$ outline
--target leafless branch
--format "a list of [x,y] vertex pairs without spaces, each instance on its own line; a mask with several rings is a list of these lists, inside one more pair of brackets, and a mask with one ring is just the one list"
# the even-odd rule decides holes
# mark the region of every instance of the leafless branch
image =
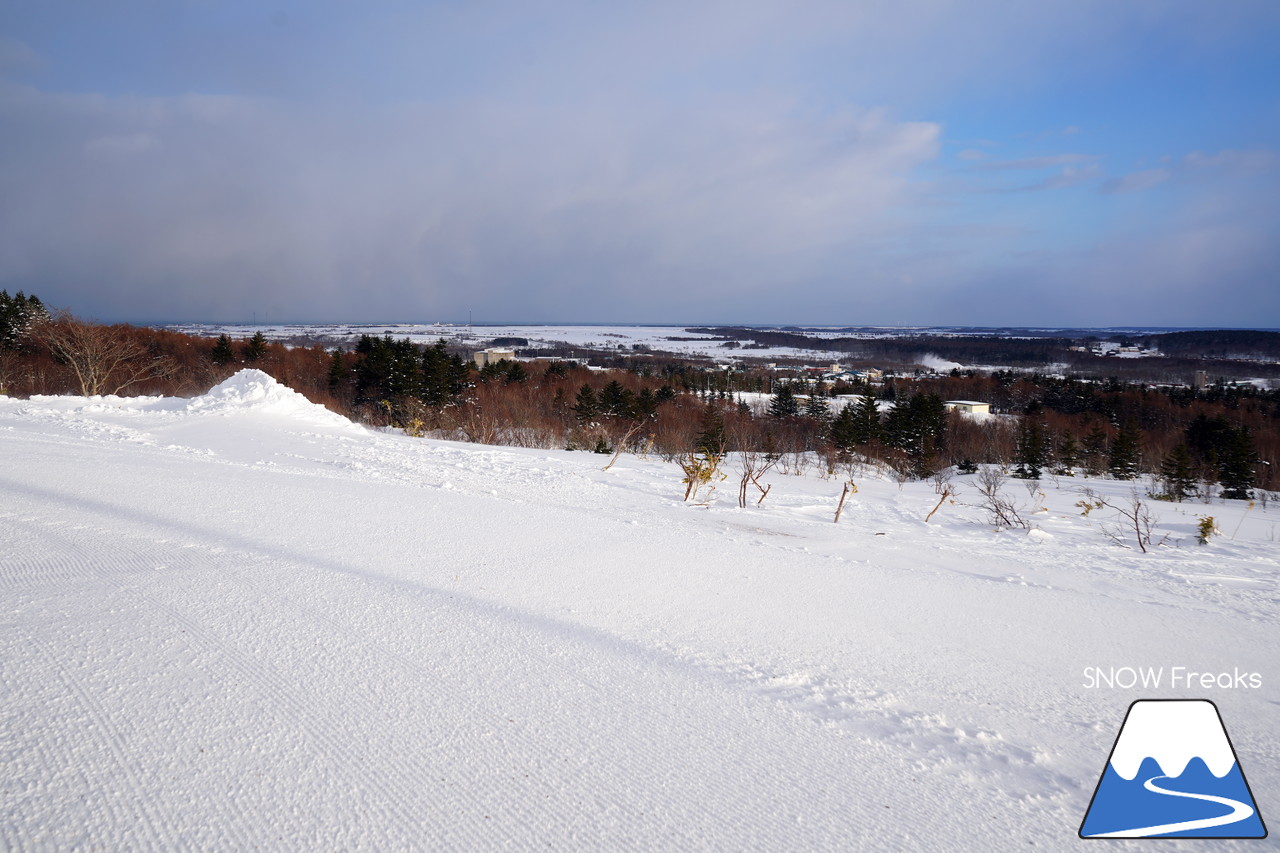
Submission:
[[152,355],[148,348],[132,336],[128,326],[110,326],[79,320],[62,310],[35,331],[45,343],[58,361],[68,367],[75,376],[83,395],[117,394],[131,386],[147,380],[165,377],[171,373],[172,366],[168,359]]
[[847,496],[858,491],[857,486],[851,481],[846,481],[844,485],[838,506],[835,515],[834,521],[838,524]]

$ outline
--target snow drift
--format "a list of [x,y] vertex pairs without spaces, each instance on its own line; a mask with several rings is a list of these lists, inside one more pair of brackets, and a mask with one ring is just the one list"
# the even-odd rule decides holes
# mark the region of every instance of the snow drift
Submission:
[[263,412],[294,419],[299,422],[321,423],[333,426],[352,425],[348,419],[308,400],[301,394],[281,384],[265,372],[255,369],[243,369],[214,387],[210,391],[187,402],[183,410],[187,413],[205,415],[223,415],[248,412]]

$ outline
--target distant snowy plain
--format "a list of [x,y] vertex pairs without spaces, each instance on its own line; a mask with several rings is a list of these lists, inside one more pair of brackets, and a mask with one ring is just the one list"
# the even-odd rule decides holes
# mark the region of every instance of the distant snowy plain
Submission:
[[[224,333],[236,339],[249,337],[260,331],[268,340],[289,340],[314,338],[354,345],[362,335],[389,335],[397,339],[407,338],[417,344],[432,344],[442,339],[451,344],[481,348],[496,338],[513,337],[528,339],[530,347],[550,347],[564,344],[589,350],[621,350],[633,355],[637,348],[730,362],[743,358],[810,358],[821,364],[840,358],[841,353],[797,347],[760,345],[753,338],[745,337],[732,341],[737,347],[725,346],[725,340],[678,326],[608,325],[563,324],[475,326],[444,324],[400,324],[378,325],[324,324],[234,325],[177,324],[165,328],[203,337],[215,337]],[[846,330],[810,330],[805,334],[816,339],[835,337],[881,337],[889,333],[851,333]],[[922,363],[927,364],[937,357],[922,353]]]
[[[1145,555],[1105,538],[1106,510],[1080,515],[1081,486],[1123,498],[1132,484],[1063,478],[1036,497],[1015,481],[1007,490],[1034,518],[1034,531],[996,532],[986,522],[970,478],[957,477],[958,499],[923,521],[938,499],[932,486],[861,475],[838,524],[832,522],[844,478],[776,474],[764,505],[738,509],[732,479],[698,505],[682,503],[678,469],[659,459],[624,456],[607,472],[599,454],[464,445],[367,430],[310,403],[257,371],[245,371],[199,398],[0,398],[0,846],[6,849],[919,850],[1070,849],[1129,702],[1141,698],[1212,698],[1218,705],[1265,820],[1280,803],[1279,507],[1216,502],[1154,505],[1168,543]],[[1084,668],[1129,666],[1260,673],[1259,688],[1090,687]],[[1196,515],[1214,514],[1224,534],[1205,547],[1194,542]],[[1275,847],[1268,842],[1213,842],[1216,850]],[[1190,840],[1163,849],[1207,849]]]

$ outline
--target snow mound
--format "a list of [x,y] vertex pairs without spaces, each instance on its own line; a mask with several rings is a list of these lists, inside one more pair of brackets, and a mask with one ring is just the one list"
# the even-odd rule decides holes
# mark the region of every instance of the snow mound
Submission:
[[243,369],[203,394],[188,401],[186,411],[193,414],[230,414],[240,412],[268,412],[310,422],[334,425],[354,426],[350,421],[318,404],[313,403],[297,392],[281,384],[268,374],[256,369]]

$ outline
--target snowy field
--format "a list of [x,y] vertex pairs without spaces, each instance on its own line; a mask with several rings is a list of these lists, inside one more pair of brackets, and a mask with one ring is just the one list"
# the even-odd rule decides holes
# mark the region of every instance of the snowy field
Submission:
[[[679,326],[550,324],[482,326],[443,324],[399,324],[377,325],[327,324],[229,325],[201,324],[175,324],[164,328],[196,336],[214,338],[224,333],[235,339],[248,338],[260,331],[267,339],[288,341],[308,338],[340,342],[350,348],[364,335],[389,335],[397,339],[407,338],[417,344],[432,344],[441,339],[460,346],[484,347],[496,337],[517,337],[527,339],[531,347],[548,347],[566,344],[592,350],[621,350],[633,355],[636,347],[693,357],[706,357],[722,363],[737,362],[743,358],[764,359],[809,359],[820,365],[840,360],[841,353],[801,347],[759,345],[752,337],[737,338],[738,349],[724,346],[726,341]],[[808,330],[804,333],[815,340],[838,337],[871,339],[923,332],[918,329],[886,329],[864,332]],[[923,365],[948,370],[959,365],[922,351],[919,362]]]
[[[200,398],[0,398],[0,762],[0,848],[22,850],[401,850],[990,850],[1078,848],[1078,828],[1130,701],[1142,698],[1206,698],[1216,701],[1264,819],[1280,819],[1279,506],[1154,504],[1165,545],[1146,554],[1112,543],[1101,530],[1111,512],[1076,508],[1083,485],[1122,498],[1129,484],[1062,479],[1035,496],[1015,480],[1006,490],[1034,521],[1033,531],[997,532],[985,521],[971,477],[957,477],[958,499],[923,521],[938,499],[931,483],[898,484],[863,472],[838,524],[832,522],[844,478],[775,473],[764,505],[738,509],[733,472],[703,506],[682,503],[678,469],[658,459],[623,456],[609,472],[601,455],[463,445],[369,431],[311,404],[256,371],[245,371]],[[1163,668],[1159,687],[1100,685],[1090,669]],[[1177,666],[1196,673],[1256,673],[1260,684],[1169,685]],[[1224,533],[1206,547],[1195,544],[1196,516],[1212,514]],[[1267,849],[1276,840],[1213,842],[1212,849]],[[1160,849],[1210,849],[1176,840]]]
[[417,344],[432,344],[441,339],[453,344],[482,348],[495,338],[518,337],[528,339],[530,347],[548,347],[566,344],[592,350],[623,350],[630,354],[635,346],[667,353],[711,358],[725,363],[745,358],[816,358],[825,363],[831,363],[834,354],[817,350],[788,347],[755,347],[755,341],[746,337],[737,341],[742,349],[724,347],[724,341],[677,326],[593,325],[514,325],[469,327],[465,325],[427,324],[353,325],[349,324],[228,325],[182,324],[166,327],[183,333],[205,337],[215,337],[224,333],[236,339],[247,338],[260,331],[268,340],[292,340],[308,337],[354,345],[362,335],[389,335],[397,339],[407,338]]

